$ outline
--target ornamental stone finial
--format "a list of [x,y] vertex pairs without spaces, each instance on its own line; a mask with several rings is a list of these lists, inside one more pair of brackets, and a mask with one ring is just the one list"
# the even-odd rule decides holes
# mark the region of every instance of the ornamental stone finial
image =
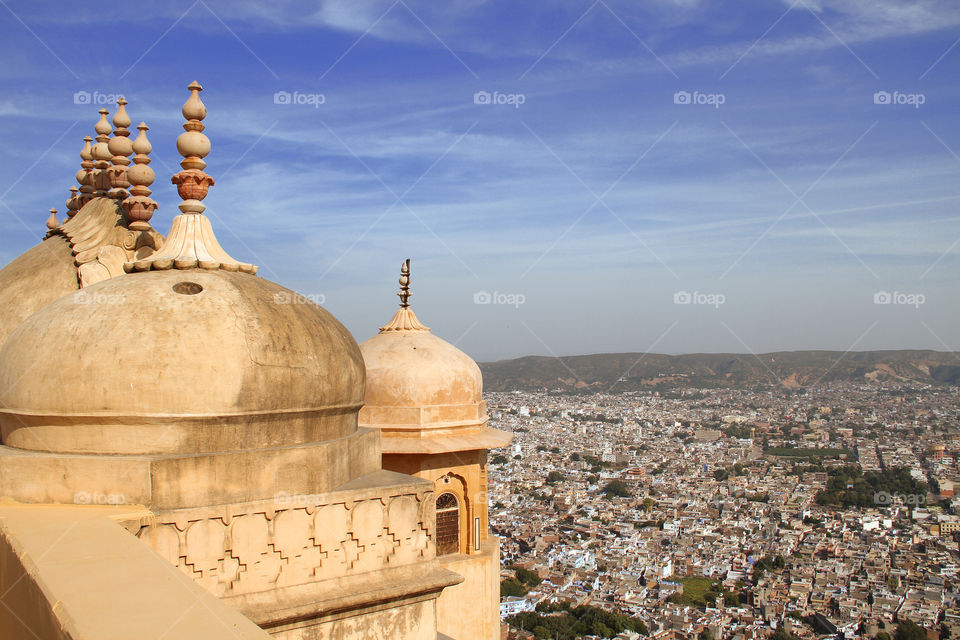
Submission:
[[77,172],[76,177],[77,181],[81,185],[80,189],[81,195],[80,194],[81,207],[93,197],[94,187],[94,166],[91,143],[92,139],[89,135],[83,138],[85,144],[80,154],[82,160],[81,165],[82,168]]
[[[191,94],[181,110],[187,121],[183,126],[185,132],[178,137],[177,148],[184,159],[181,163],[183,170],[171,177],[183,202],[178,206],[182,213],[173,219],[170,231],[162,247],[152,255],[123,265],[126,272],[175,269],[198,269],[220,270],[256,274],[257,267],[251,264],[238,262],[220,246],[214,234],[210,220],[203,213],[206,206],[201,202],[214,180],[202,170],[206,165],[203,159],[210,151],[210,140],[201,132],[205,129],[201,121],[206,115],[206,109],[198,96],[202,88],[196,81],[187,86]],[[144,133],[146,126],[142,124],[141,135],[134,143],[138,158],[150,150]],[[129,171],[148,170],[144,161]],[[145,187],[147,183],[133,188]]]
[[139,134],[136,140],[132,142],[131,150],[136,153],[133,159],[134,165],[126,169],[126,176],[130,186],[130,196],[123,201],[122,205],[130,221],[129,228],[134,230],[143,231],[151,229],[149,221],[157,207],[157,203],[149,197],[152,193],[149,187],[155,179],[154,171],[149,167],[150,159],[148,155],[152,150],[152,146],[147,137],[146,131],[150,128],[142,121],[137,127]]
[[107,170],[110,165],[111,154],[108,147],[109,135],[112,129],[107,119],[109,112],[106,108],[99,109],[100,119],[95,125],[96,137],[97,142],[92,146],[92,155],[95,162],[93,197],[105,197],[110,187],[110,178]]
[[214,185],[214,180],[202,170],[207,166],[203,159],[210,152],[211,146],[209,139],[202,133],[205,127],[201,121],[206,117],[206,108],[198,96],[203,87],[195,80],[188,87],[191,93],[182,108],[182,113],[187,120],[183,125],[185,132],[177,138],[177,150],[184,158],[180,164],[183,169],[172,177],[173,184],[177,185],[178,192],[183,201],[178,208],[184,213],[202,213],[206,208],[201,201],[206,197],[209,187]]
[[113,119],[114,129],[113,137],[109,140],[108,149],[112,155],[110,160],[111,166],[108,170],[111,188],[108,195],[113,198],[121,200],[129,196],[127,188],[130,184],[127,178],[127,167],[130,163],[129,155],[133,152],[132,143],[129,138],[130,133],[128,128],[131,122],[125,108],[128,102],[121,96],[117,101],[118,109]]
[[401,265],[401,275],[399,279],[400,290],[397,294],[400,298],[400,308],[409,308],[409,299],[411,295],[409,284],[410,284],[410,259],[408,258]]
[[78,194],[79,190],[77,186],[71,186],[70,189],[71,195],[66,202],[68,219],[76,215],[82,205],[82,203]]

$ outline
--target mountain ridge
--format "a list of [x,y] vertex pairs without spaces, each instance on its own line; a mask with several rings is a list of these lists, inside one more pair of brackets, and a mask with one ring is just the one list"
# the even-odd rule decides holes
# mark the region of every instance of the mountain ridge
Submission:
[[894,382],[960,386],[960,355],[954,352],[914,349],[856,351],[805,350],[779,351],[760,354],[738,353],[699,353],[676,355],[649,353],[607,353],[570,356],[528,356],[479,364],[484,378],[484,388],[493,391],[529,390],[569,390],[622,391],[667,389],[682,387],[737,387],[763,385],[797,389],[825,382],[841,381],[879,384]]

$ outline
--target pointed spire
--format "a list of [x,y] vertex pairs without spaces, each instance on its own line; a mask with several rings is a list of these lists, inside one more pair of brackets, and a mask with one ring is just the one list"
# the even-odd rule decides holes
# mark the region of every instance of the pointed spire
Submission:
[[127,102],[122,96],[117,101],[118,109],[113,119],[114,128],[114,136],[109,140],[108,149],[112,155],[110,161],[112,166],[108,169],[111,187],[108,196],[119,200],[126,199],[130,195],[126,188],[130,186],[127,176],[127,167],[130,163],[129,155],[133,152],[132,143],[129,138],[130,133],[127,128],[132,123],[125,109]]
[[[256,274],[257,266],[238,262],[227,254],[218,243],[209,220],[203,213],[205,206],[201,201],[214,183],[213,179],[202,170],[207,166],[203,159],[210,152],[210,141],[202,132],[205,128],[201,121],[206,115],[206,109],[198,96],[202,88],[196,81],[188,85],[191,95],[183,106],[182,112],[187,121],[183,126],[185,132],[178,137],[177,147],[184,159],[181,163],[183,170],[174,175],[171,179],[183,201],[178,207],[182,213],[174,218],[170,231],[161,249],[146,258],[123,265],[126,272],[175,269],[219,269]],[[138,151],[138,155],[148,146],[142,129],[144,143]],[[145,163],[138,163],[134,169],[145,167]]]
[[94,186],[94,175],[93,170],[94,166],[91,143],[92,139],[89,135],[83,138],[85,144],[80,154],[82,160],[81,165],[82,169],[77,172],[76,177],[77,181],[81,185],[80,192],[81,207],[93,197]]
[[105,197],[110,186],[110,179],[107,170],[110,165],[111,154],[108,147],[109,135],[112,129],[106,117],[110,112],[106,108],[102,108],[98,111],[100,119],[95,126],[97,143],[92,146],[92,155],[95,162],[93,197]]
[[49,209],[50,215],[46,222],[46,226],[48,230],[52,231],[59,227],[60,223],[56,216],[57,210],[56,208]]
[[409,304],[409,299],[412,295],[410,291],[410,259],[406,259],[401,265],[401,274],[399,280],[400,290],[397,294],[400,298],[400,307],[389,322],[384,326],[379,328],[381,333],[392,331],[430,331],[429,327],[422,324],[415,315]]
[[409,286],[410,282],[410,259],[408,258],[401,266],[401,275],[399,280],[400,290],[397,294],[400,298],[401,302],[400,304],[401,308],[409,308],[409,299],[411,295]]
[[70,189],[71,195],[66,202],[68,219],[76,215],[82,204],[78,194],[79,190],[77,186],[71,186]]
[[151,229],[149,222],[158,205],[155,201],[150,198],[151,192],[150,186],[155,178],[154,171],[148,166],[151,160],[148,155],[152,150],[152,146],[147,137],[146,131],[150,128],[142,121],[137,127],[139,135],[132,144],[132,149],[136,154],[133,159],[134,165],[126,169],[126,176],[131,186],[130,191],[130,196],[123,201],[122,205],[130,221],[129,228],[133,230],[142,231]]

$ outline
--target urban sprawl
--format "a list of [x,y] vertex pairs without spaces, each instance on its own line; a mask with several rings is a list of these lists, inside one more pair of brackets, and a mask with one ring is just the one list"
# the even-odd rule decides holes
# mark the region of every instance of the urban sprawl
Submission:
[[542,392],[486,393],[492,426],[515,433],[512,445],[490,454],[490,523],[502,539],[501,613],[514,638],[730,638],[960,638],[960,497],[953,497],[960,459],[957,387],[837,382],[809,389],[760,388],[751,390],[703,389],[593,394]]

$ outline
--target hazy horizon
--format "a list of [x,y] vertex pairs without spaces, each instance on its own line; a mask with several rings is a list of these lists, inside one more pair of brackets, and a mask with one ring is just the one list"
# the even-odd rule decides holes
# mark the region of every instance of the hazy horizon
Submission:
[[[797,349],[755,353],[747,352],[726,352],[722,351],[710,352],[671,353],[653,352],[607,352],[593,353],[559,354],[555,356],[543,356],[539,354],[528,354],[509,358],[505,358],[494,361],[480,361],[481,364],[520,359],[531,357],[566,358],[615,355],[633,355],[637,354],[673,357],[706,355],[710,356],[723,355],[756,357],[784,353],[793,353],[816,352],[843,354],[848,355],[862,353],[903,352],[916,351],[929,351],[940,354],[957,355],[955,351],[944,351],[906,348],[888,350],[882,349],[840,352],[842,351],[815,349]],[[960,354],[957,359],[960,361]]]
[[260,265],[260,275],[310,296],[334,313],[361,342],[391,318],[401,260],[412,257],[412,304],[422,322],[482,363],[533,355],[651,352],[672,354],[903,349],[960,350],[960,270],[960,90],[960,5],[942,0],[916,2],[837,0],[762,2],[564,0],[545,6],[464,0],[439,5],[421,0],[323,0],[313,3],[190,0],[109,7],[109,21],[65,3],[37,4],[11,0],[2,8],[0,130],[8,142],[0,152],[0,262],[5,264],[39,241],[51,205],[63,212],[85,135],[92,134],[97,109],[124,94],[133,123],[146,120],[153,149],[155,228],[166,234],[179,200],[170,181],[180,159],[175,147],[187,83],[201,82],[212,148],[206,171],[217,181],[206,201],[219,241],[233,257]]

